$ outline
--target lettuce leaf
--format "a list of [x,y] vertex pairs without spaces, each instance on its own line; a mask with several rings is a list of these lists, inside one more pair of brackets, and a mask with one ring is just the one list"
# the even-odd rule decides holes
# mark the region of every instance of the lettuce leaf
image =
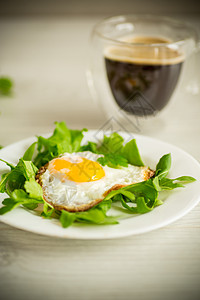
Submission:
[[[35,176],[38,169],[31,161],[25,161],[22,157],[14,168],[10,164],[11,171],[3,175],[0,184],[0,192],[4,193],[5,192],[10,196],[2,202],[4,206],[0,210],[0,215],[5,213],[11,210],[20,205],[22,205],[29,209],[35,209],[39,203],[43,203],[43,192],[41,187],[35,180]],[[8,165],[10,163],[4,162]]]
[[81,147],[81,143],[83,136],[83,132],[88,130],[87,129],[79,130],[72,130],[68,129],[65,123],[66,122],[59,122],[61,123],[56,122],[56,127],[54,131],[52,136],[48,138],[45,138],[41,136],[38,137],[37,147],[38,153],[34,160],[33,161],[35,165],[39,168],[47,163],[55,157],[56,157],[65,152],[69,152],[70,153],[79,151]]
[[124,145],[124,140],[118,133],[114,132],[109,136],[104,135],[103,141],[102,142],[99,146],[95,143],[94,142],[90,142],[86,145],[81,148],[81,151],[92,151],[90,152],[105,155],[97,160],[103,165],[107,165],[110,167],[115,168],[124,167],[128,167],[128,163],[137,166],[144,166],[144,162],[143,164],[135,139],[133,139]]
[[66,228],[73,224],[72,223],[76,222],[83,223],[95,224],[102,225],[114,224],[118,224],[118,222],[115,217],[109,216],[107,216],[107,212],[111,207],[112,202],[113,201],[109,200],[107,201],[103,201],[98,204],[92,208],[88,210],[87,211],[74,213],[63,210],[60,213],[60,221],[63,227]]

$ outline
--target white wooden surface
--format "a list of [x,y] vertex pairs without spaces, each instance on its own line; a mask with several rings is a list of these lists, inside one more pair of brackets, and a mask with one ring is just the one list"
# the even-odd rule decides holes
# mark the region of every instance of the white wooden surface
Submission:
[[[200,204],[187,215],[180,220],[164,228],[145,234],[122,239],[98,241],[64,240],[37,235],[16,229],[2,223],[0,225],[0,299],[107,299],[183,299],[199,299],[200,259]],[[0,35],[1,39],[0,58],[0,75],[9,75],[14,79],[15,85],[13,98],[0,98],[0,143],[4,146],[27,137],[53,131],[53,121],[65,120],[70,128],[98,128],[106,122],[106,117],[92,101],[86,82],[85,71],[87,66],[88,52],[88,38],[92,27],[99,18],[68,17],[56,18],[5,18],[0,20]],[[200,95],[188,95],[185,91],[175,93],[170,104],[158,117],[156,121],[152,121],[148,129],[141,133],[167,141],[182,148],[199,160],[200,148],[199,136],[200,132]],[[188,18],[200,29],[199,16]],[[199,80],[200,73],[195,74]]]

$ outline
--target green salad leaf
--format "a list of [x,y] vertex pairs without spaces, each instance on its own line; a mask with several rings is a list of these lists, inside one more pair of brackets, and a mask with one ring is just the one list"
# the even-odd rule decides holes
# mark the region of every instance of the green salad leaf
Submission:
[[44,203],[43,196],[43,192],[41,187],[35,180],[35,176],[37,172],[37,168],[32,161],[26,161],[21,158],[15,168],[10,163],[3,161],[11,168],[10,172],[3,174],[0,184],[0,192],[2,193],[6,192],[9,196],[9,198],[7,198],[2,202],[4,205],[0,210],[0,215],[5,213],[11,210],[20,205],[22,205],[29,209],[35,209],[39,203]]
[[13,86],[13,82],[10,78],[6,77],[0,77],[0,95],[2,95],[9,96],[11,93]]
[[137,166],[144,166],[144,164],[142,160],[137,146],[136,141],[137,140],[133,139],[132,140],[125,144],[124,148],[122,149],[122,153],[125,158],[127,159],[128,163]]
[[35,149],[37,142],[34,142],[34,143],[29,146],[29,147],[25,152],[23,156],[23,160],[30,161],[33,159],[33,154],[34,156]]
[[37,168],[33,163],[32,161],[26,161],[21,158],[15,168],[12,164],[11,164],[2,160],[4,162],[11,168],[11,171],[7,173],[3,174],[2,179],[0,183],[0,191],[1,193],[5,192],[9,195],[16,189],[20,189],[23,187],[26,180],[34,179],[36,173],[38,169]]
[[100,164],[104,166],[106,165],[112,168],[117,168],[121,166],[126,167],[128,167],[128,163],[127,159],[120,155],[116,154],[115,155],[111,154],[107,153],[109,154],[105,154],[103,157],[99,157],[97,160]]
[[57,210],[44,200],[42,187],[36,182],[35,177],[38,171],[38,168],[49,162],[53,158],[65,152],[89,151],[102,155],[98,159],[100,164],[115,168],[127,167],[128,163],[138,166],[144,166],[135,139],[130,141],[124,145],[124,139],[117,133],[113,133],[109,136],[105,136],[101,144],[99,144],[89,141],[87,145],[82,146],[83,133],[87,129],[79,130],[69,130],[64,122],[56,123],[56,127],[51,137],[47,138],[39,136],[37,142],[34,142],[26,151],[16,166],[0,158],[0,160],[8,166],[10,170],[2,175],[0,183],[0,193],[7,193],[8,197],[2,201],[3,206],[0,209],[0,215],[4,214],[21,205],[25,208],[32,210],[36,208],[39,204],[43,204],[43,210],[41,214],[42,218],[57,218],[65,229],[74,223],[82,223],[103,225],[106,224],[118,224],[117,217],[110,216],[107,214],[113,203],[121,204],[122,209],[131,214],[142,214],[150,212],[156,207],[163,204],[159,197],[160,192],[172,190],[176,188],[181,188],[195,180],[192,176],[182,176],[172,179],[167,177],[169,173],[171,165],[171,154],[166,154],[162,156],[156,166],[155,175],[146,181],[133,184],[112,191],[98,204],[86,211],[80,212],[69,212],[65,210]]
[[118,134],[119,133],[113,132],[109,137],[105,135],[102,143],[98,148],[98,152],[104,154],[109,153],[120,154],[122,152],[124,139]]
[[[127,186],[117,190],[113,191],[106,196],[105,200],[110,199],[113,201],[121,201],[121,204],[127,209],[133,213],[145,213],[153,209],[158,204],[157,202],[158,192],[151,179],[149,179],[149,180]],[[131,206],[128,204],[126,203],[131,203]],[[132,205],[133,203],[134,205],[133,207]]]
[[128,167],[128,163],[137,166],[144,166],[144,162],[143,164],[135,139],[133,139],[124,145],[124,140],[118,133],[114,132],[109,136],[104,135],[103,141],[100,145],[96,145],[98,144],[93,142],[88,142],[88,144],[83,146],[81,149],[83,151],[90,151],[94,153],[101,154],[104,156],[100,158],[99,157],[98,162],[101,163],[104,167],[104,165],[108,165],[110,167],[115,168],[124,167]]
[[159,179],[166,177],[169,172],[171,165],[171,154],[165,154],[159,161],[156,167],[156,177],[157,175]]
[[70,153],[79,151],[81,148],[81,143],[83,136],[83,132],[87,131],[87,129],[79,130],[72,130],[68,129],[65,123],[66,122],[59,122],[61,123],[56,122],[56,127],[52,136],[48,138],[45,138],[41,136],[38,137],[37,147],[38,153],[34,160],[33,161],[35,165],[39,168],[47,163],[52,159],[56,157],[65,152],[69,152]]
[[62,210],[60,216],[60,221],[62,225],[64,228],[68,227],[74,222],[94,224],[104,225],[113,224],[118,224],[118,222],[115,217],[109,216],[107,216],[107,212],[111,207],[112,203],[111,199],[107,201],[103,201],[87,211],[73,213]]

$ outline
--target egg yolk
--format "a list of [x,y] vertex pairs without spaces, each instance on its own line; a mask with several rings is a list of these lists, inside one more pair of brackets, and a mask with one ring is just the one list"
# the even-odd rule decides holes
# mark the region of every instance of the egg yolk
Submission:
[[57,158],[51,161],[48,168],[50,172],[50,173],[55,175],[61,179],[61,181],[70,180],[72,181],[81,183],[82,182],[86,182],[95,181],[100,179],[105,176],[105,174],[104,170],[101,165],[97,162],[96,161],[92,161],[88,159],[80,157],[74,157],[72,158]]

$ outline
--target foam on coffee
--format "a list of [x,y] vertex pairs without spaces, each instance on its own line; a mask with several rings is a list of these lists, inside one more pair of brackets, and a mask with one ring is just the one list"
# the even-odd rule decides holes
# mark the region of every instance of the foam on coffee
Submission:
[[176,45],[173,45],[172,41],[168,39],[162,37],[142,36],[136,36],[132,37],[128,36],[118,40],[124,43],[121,45],[105,47],[104,54],[105,58],[122,62],[138,64],[159,65],[166,65],[177,64],[184,61],[184,56],[181,52],[176,49]]

